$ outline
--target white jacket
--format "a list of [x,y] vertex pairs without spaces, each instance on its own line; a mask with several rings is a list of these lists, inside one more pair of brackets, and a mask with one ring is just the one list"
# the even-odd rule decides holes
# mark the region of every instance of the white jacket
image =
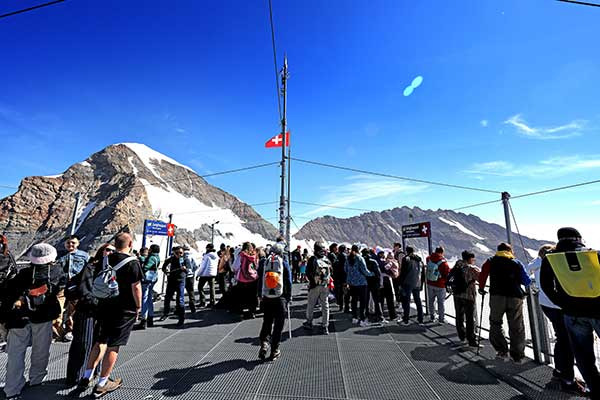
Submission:
[[201,264],[196,273],[198,277],[199,276],[206,277],[217,276],[219,260],[219,258],[216,252],[212,251],[205,254],[203,257]]

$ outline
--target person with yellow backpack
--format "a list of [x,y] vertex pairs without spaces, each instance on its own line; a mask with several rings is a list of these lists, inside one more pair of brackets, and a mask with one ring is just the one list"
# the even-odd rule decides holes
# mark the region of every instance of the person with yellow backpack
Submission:
[[600,253],[595,250],[585,248],[581,235],[576,229],[567,227],[557,230],[558,242],[555,249],[546,255],[542,262],[540,273],[540,280],[541,288],[551,301],[563,310],[566,328],[577,365],[591,393],[591,399],[600,399],[600,374],[596,366],[594,347],[594,332],[600,336]]

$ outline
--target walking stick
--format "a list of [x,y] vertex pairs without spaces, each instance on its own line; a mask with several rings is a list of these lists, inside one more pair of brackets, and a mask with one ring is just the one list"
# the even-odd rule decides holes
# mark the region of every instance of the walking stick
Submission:
[[289,338],[292,339],[292,332],[291,317],[290,306],[291,300],[288,302],[287,303],[288,323],[289,334]]
[[487,292],[485,292],[485,290],[480,294],[482,294],[480,318],[479,325],[478,334],[478,338],[477,345],[478,343],[477,349],[477,353],[478,357],[480,353],[480,347],[481,335],[482,327],[483,313],[485,296]]

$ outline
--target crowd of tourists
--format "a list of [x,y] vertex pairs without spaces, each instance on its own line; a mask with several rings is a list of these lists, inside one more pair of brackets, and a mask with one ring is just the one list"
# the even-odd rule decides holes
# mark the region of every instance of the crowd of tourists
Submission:
[[[280,343],[292,296],[293,282],[307,286],[306,319],[302,327],[313,333],[315,312],[321,312],[320,334],[330,334],[330,302],[353,324],[362,327],[395,323],[401,325],[442,323],[446,321],[446,299],[453,296],[456,328],[460,344],[478,352],[481,346],[477,302],[483,305],[489,293],[489,339],[498,359],[521,364],[525,362],[524,300],[529,293],[538,295],[542,311],[552,325],[556,336],[554,352],[554,377],[565,391],[600,398],[600,375],[595,365],[593,333],[600,334],[600,257],[598,252],[585,248],[579,232],[571,227],[558,230],[558,244],[541,247],[537,258],[527,265],[517,259],[510,244],[500,243],[495,254],[479,266],[472,252],[466,249],[452,267],[441,246],[423,260],[412,247],[395,243],[390,250],[354,245],[315,243],[311,254],[299,246],[287,256],[286,245],[282,239],[262,248],[248,242],[237,248],[208,244],[201,259],[196,260],[187,246],[176,246],[164,263],[160,258],[161,248],[155,244],[136,252],[129,233],[119,233],[111,243],[103,244],[92,257],[78,249],[79,241],[75,236],[66,237],[62,254],[49,244],[41,243],[31,247],[28,263],[18,268],[5,237],[0,235],[0,336],[6,337],[7,356],[5,394],[8,399],[17,399],[26,388],[42,384],[46,376],[52,341],[70,342],[65,382],[82,393],[93,385],[93,395],[98,398],[119,388],[123,380],[111,377],[120,348],[127,344],[132,330],[145,330],[155,326],[154,304],[159,298],[155,287],[163,273],[166,285],[160,321],[171,318],[171,303],[175,297],[174,317],[179,328],[185,328],[186,311],[193,314],[204,308],[223,309],[249,319],[262,312],[263,322],[259,335],[259,358],[274,360],[281,356]],[[25,356],[31,345],[29,379],[25,379]],[[423,290],[427,301],[427,317],[421,300]],[[586,382],[576,380],[575,364]],[[505,317],[509,328],[507,341],[503,326]],[[411,302],[416,310],[416,320],[411,315]]]

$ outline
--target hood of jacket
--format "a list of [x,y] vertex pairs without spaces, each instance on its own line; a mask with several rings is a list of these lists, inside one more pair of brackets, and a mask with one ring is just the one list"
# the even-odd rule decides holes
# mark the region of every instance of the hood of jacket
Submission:
[[438,253],[432,253],[429,258],[432,262],[436,263],[440,261],[445,259],[444,256]]
[[585,245],[579,240],[570,239],[566,239],[564,240],[560,240],[557,244],[555,250],[552,252],[580,251],[585,249]]
[[501,257],[510,259],[514,259],[515,257],[513,253],[509,251],[497,251],[494,256]]

